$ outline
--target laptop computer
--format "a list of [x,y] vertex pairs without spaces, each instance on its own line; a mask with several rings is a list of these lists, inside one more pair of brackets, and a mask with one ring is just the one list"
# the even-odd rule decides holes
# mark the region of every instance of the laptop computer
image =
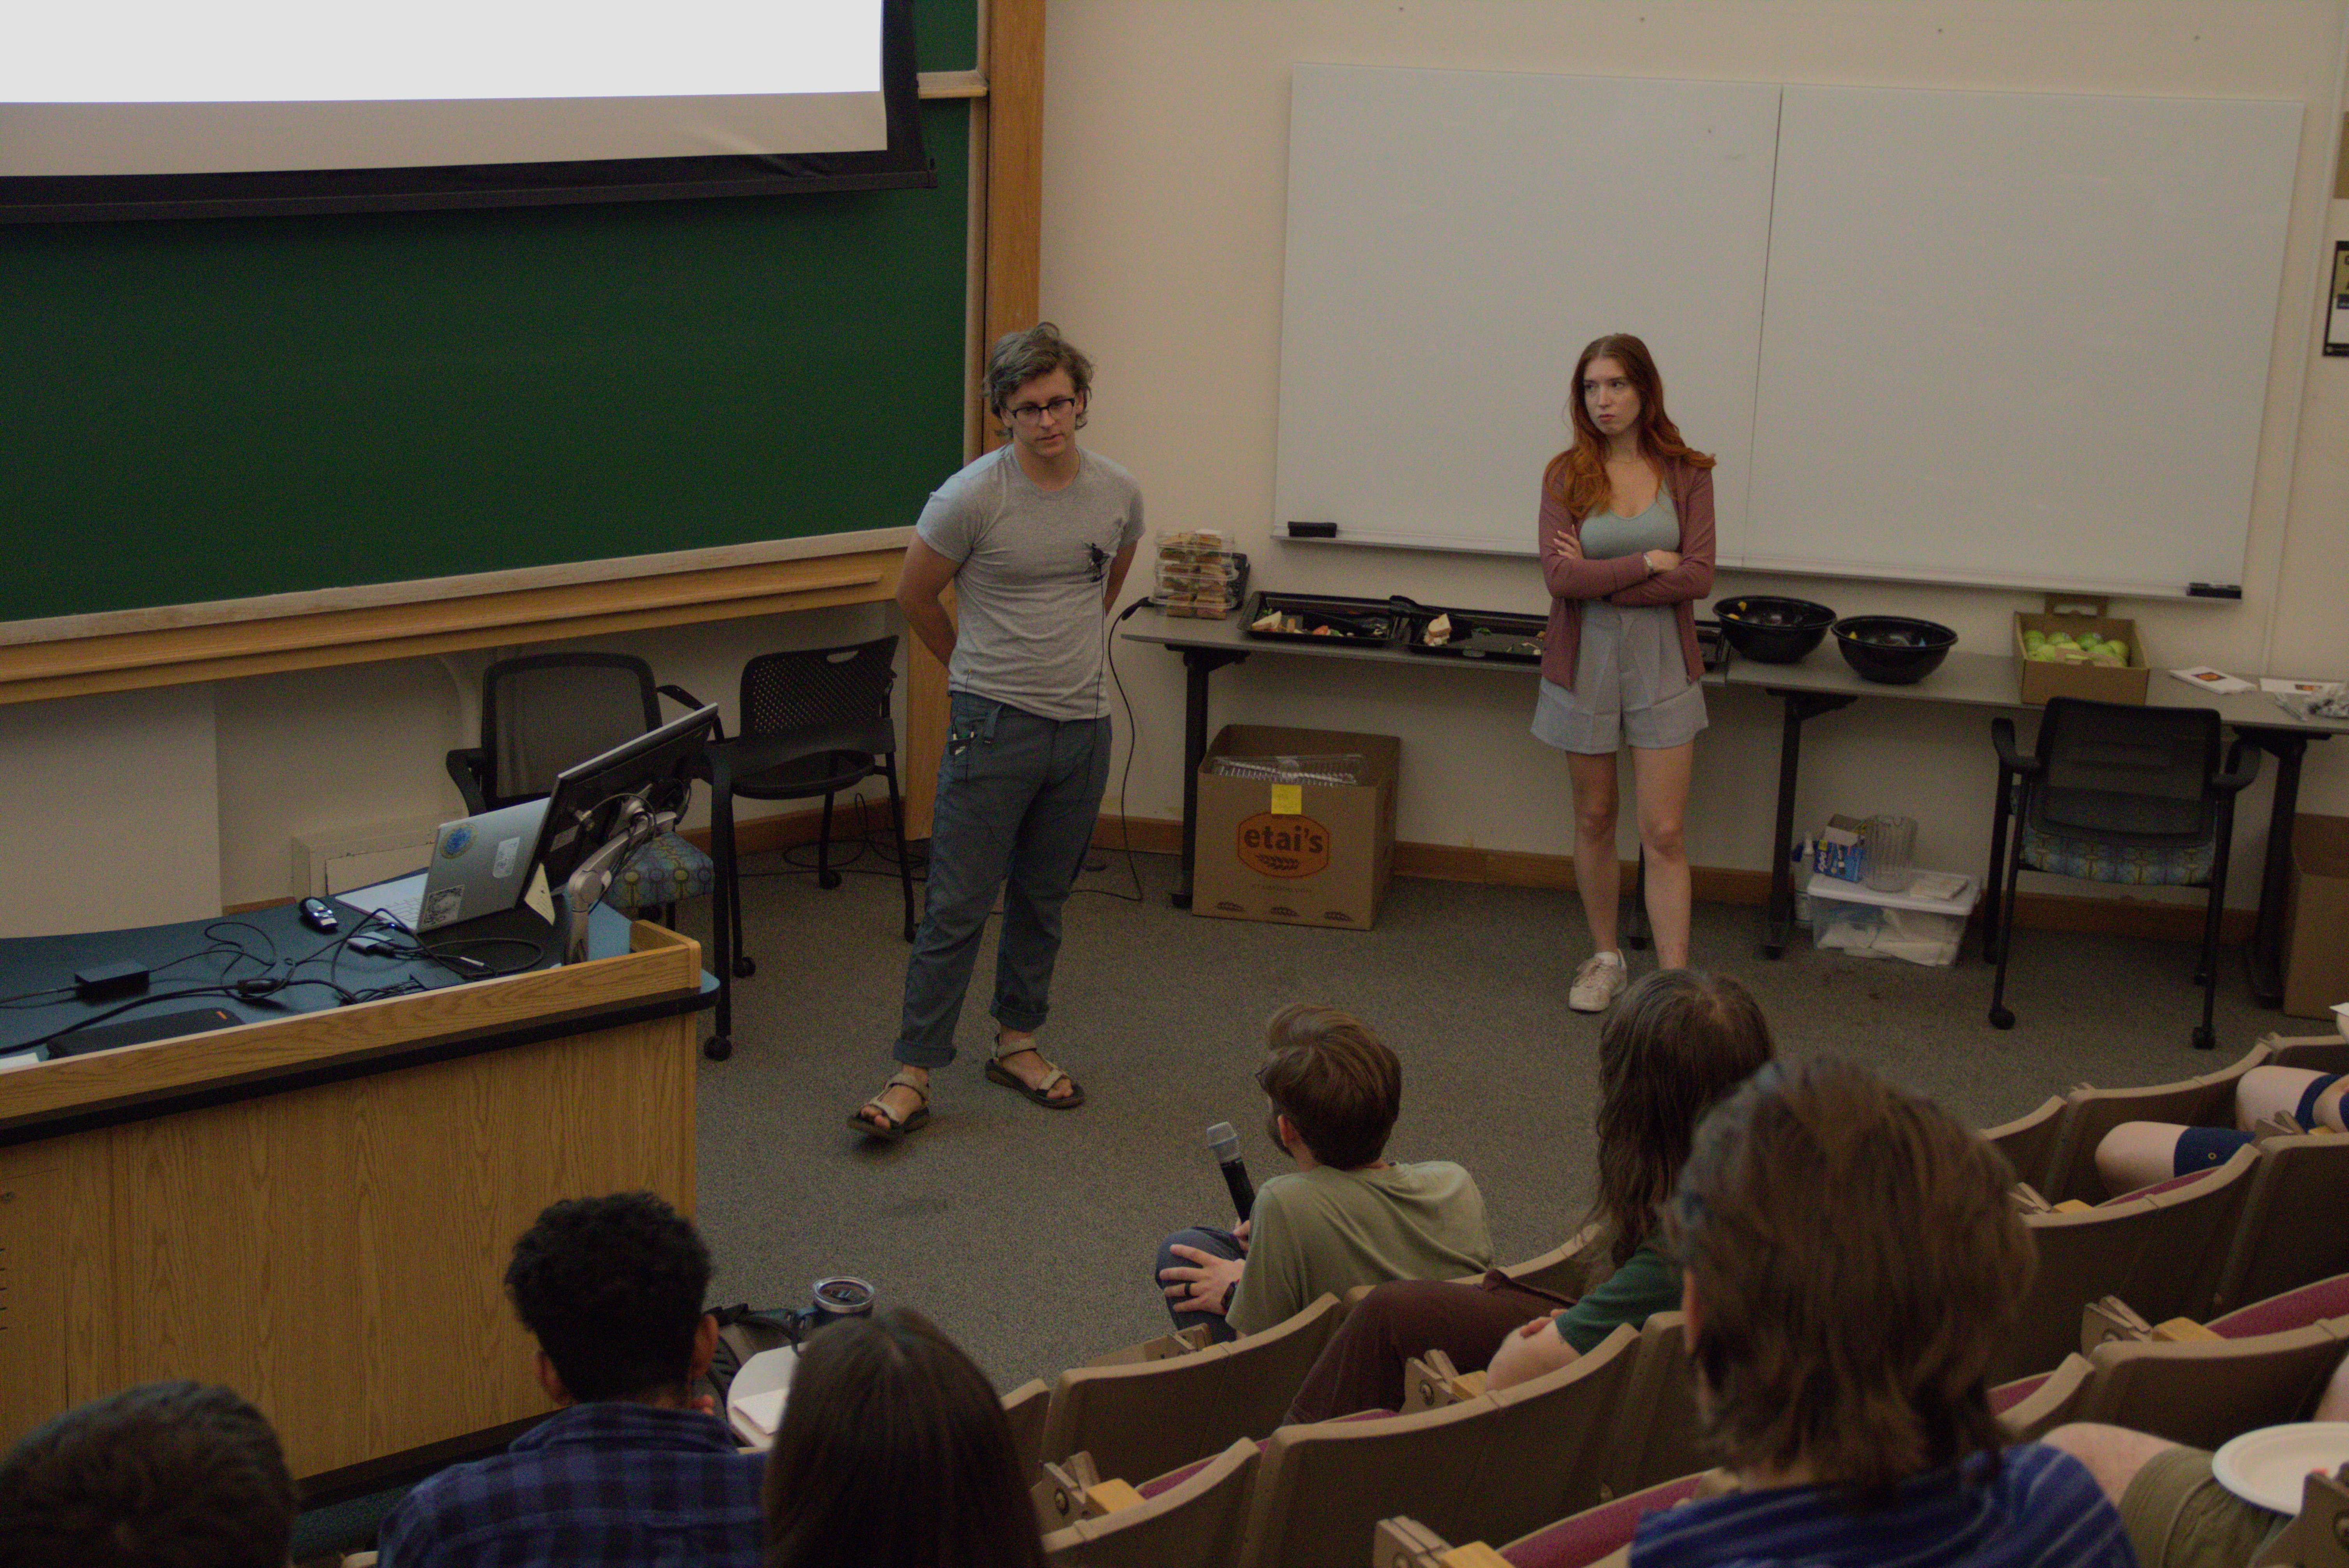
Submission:
[[422,873],[339,896],[357,908],[379,911],[419,934],[511,910],[523,899],[538,867],[547,802],[543,798],[444,823],[436,834],[428,866]]

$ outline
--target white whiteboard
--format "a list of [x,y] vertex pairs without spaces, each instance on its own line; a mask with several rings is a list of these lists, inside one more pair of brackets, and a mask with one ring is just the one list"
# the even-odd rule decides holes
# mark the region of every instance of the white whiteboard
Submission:
[[1743,513],[1779,88],[1754,85],[1300,65],[1293,85],[1275,535],[1291,520],[1337,521],[1343,541],[1531,554],[1543,465],[1572,439],[1565,420],[1569,377],[1582,346],[1606,331],[1633,331],[1648,343],[1665,378],[1669,409],[1692,445],[1721,456],[1715,504],[1724,523]]
[[1722,564],[1824,573],[2170,594],[2240,578],[2302,110],[2297,103],[1793,87],[1301,65],[1294,85],[1274,536],[1290,521],[1335,521],[1340,541],[1531,554],[1539,471],[1567,439],[1564,384],[1581,345],[1606,330],[1638,332],[1657,354],[1674,417],[1692,446],[1714,452]]
[[2240,582],[2299,132],[2299,105],[2264,101],[1941,92],[1787,86],[1784,101],[1744,563],[1863,575],[2178,594],[2192,583]]

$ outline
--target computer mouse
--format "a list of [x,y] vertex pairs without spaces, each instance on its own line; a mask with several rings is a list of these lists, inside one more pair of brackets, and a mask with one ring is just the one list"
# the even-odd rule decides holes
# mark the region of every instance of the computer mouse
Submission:
[[322,934],[332,934],[339,928],[339,920],[333,909],[325,900],[313,897],[302,900],[299,906],[299,918],[304,924]]

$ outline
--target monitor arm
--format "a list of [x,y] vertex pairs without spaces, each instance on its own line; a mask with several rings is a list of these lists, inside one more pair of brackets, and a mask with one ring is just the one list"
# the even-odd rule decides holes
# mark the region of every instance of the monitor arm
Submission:
[[651,812],[638,798],[626,801],[618,824],[605,841],[580,862],[565,887],[568,923],[563,962],[573,965],[586,960],[590,914],[605,895],[619,867],[636,851],[661,833],[673,830],[678,819],[676,811]]

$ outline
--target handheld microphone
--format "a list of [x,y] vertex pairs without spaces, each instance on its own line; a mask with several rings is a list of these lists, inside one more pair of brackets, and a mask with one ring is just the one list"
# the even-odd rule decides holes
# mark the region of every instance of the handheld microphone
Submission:
[[1245,1221],[1251,1217],[1255,1190],[1240,1156],[1237,1134],[1230,1122],[1219,1122],[1207,1129],[1208,1146],[1218,1161],[1224,1179],[1239,1219]]

